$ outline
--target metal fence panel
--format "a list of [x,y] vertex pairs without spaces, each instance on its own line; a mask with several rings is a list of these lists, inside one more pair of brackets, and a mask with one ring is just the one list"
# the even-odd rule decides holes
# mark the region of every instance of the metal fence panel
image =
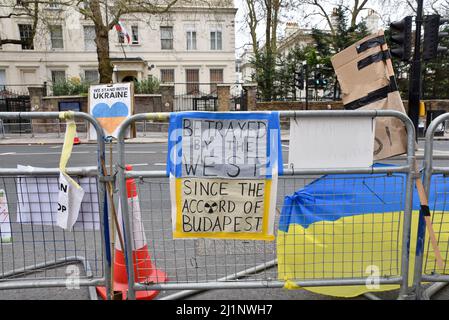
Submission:
[[[285,282],[278,278],[281,270],[277,270],[276,242],[229,240],[195,239],[173,239],[172,234],[169,184],[165,171],[125,171],[125,146],[123,138],[125,130],[132,122],[145,119],[168,119],[169,113],[134,115],[121,126],[118,142],[118,175],[119,189],[125,228],[126,252],[130,265],[128,269],[129,299],[135,298],[135,290],[195,290],[228,288],[252,288],[283,287]],[[296,275],[293,282],[302,287],[357,285],[365,285],[367,280],[366,270],[359,265],[381,263],[380,284],[397,284],[401,286],[400,297],[406,297],[408,293],[408,268],[412,199],[413,173],[415,139],[413,126],[408,117],[396,111],[287,111],[280,113],[283,118],[300,117],[368,117],[385,116],[396,117],[403,121],[406,126],[408,135],[407,165],[395,167],[348,169],[296,170],[284,170],[284,176],[279,177],[278,188],[276,228],[279,223],[278,219],[284,196],[291,194],[317,178],[327,174],[337,175],[325,178],[327,183],[333,185],[345,181],[345,174],[358,173],[371,174],[376,173],[380,174],[369,178],[379,185],[398,184],[401,188],[393,195],[402,210],[390,213],[390,218],[378,221],[366,232],[381,235],[386,238],[379,249],[374,236],[371,242],[363,243],[357,242],[357,237],[354,227],[357,221],[346,220],[344,227],[345,232],[354,239],[353,246],[341,247],[342,234],[336,234],[332,243],[335,253],[330,257],[322,257],[316,248],[309,251],[310,255],[302,257],[302,267],[309,272]],[[153,264],[151,268],[161,269],[167,273],[168,281],[159,283],[157,278],[152,283],[136,282],[135,279],[142,279],[141,273],[147,274],[149,270],[138,261],[134,264],[132,260],[133,251],[132,244],[139,235],[133,234],[134,210],[135,206],[132,201],[139,201],[144,230]],[[134,199],[128,204],[126,181],[134,177],[137,181],[137,192],[139,200]],[[335,276],[327,276],[325,270],[341,267],[345,265],[344,272]],[[346,261],[341,257],[350,255],[350,260]],[[391,179],[393,173],[403,173]],[[361,207],[367,203],[358,203]],[[346,266],[356,266],[351,269]]]
[[[417,298],[429,298],[440,289],[449,283],[449,267],[447,263],[449,255],[449,221],[449,215],[447,212],[449,209],[449,191],[444,187],[448,181],[449,165],[437,166],[433,163],[436,158],[433,153],[434,145],[434,136],[440,125],[449,119],[449,113],[445,113],[434,119],[426,131],[424,151],[424,187],[428,197],[432,194],[436,200],[429,204],[429,208],[436,208],[431,211],[431,219],[434,229],[438,246],[443,259],[443,268],[438,267],[435,260],[424,253],[432,251],[429,239],[426,235],[425,223],[422,215],[420,214],[417,239],[417,246],[423,246],[423,250],[417,252],[415,261],[414,276],[414,287]],[[423,282],[439,282],[425,289]]]
[[[0,244],[0,289],[52,287],[89,286],[91,297],[96,297],[95,289],[91,286],[102,285],[109,288],[110,278],[110,262],[106,261],[110,251],[104,235],[109,222],[104,218],[104,174],[100,163],[104,156],[104,136],[103,131],[96,121],[89,115],[77,112],[74,117],[90,122],[97,131],[98,155],[98,166],[81,168],[68,168],[68,174],[80,183],[85,191],[80,215],[83,222],[76,222],[73,231],[65,231],[56,225],[55,215],[58,193],[59,168],[35,168],[31,171],[24,168],[0,168],[0,188],[6,193],[11,229],[11,242]],[[0,119],[59,119],[59,112],[36,112],[14,113],[0,113]],[[83,269],[67,267],[69,265],[82,265]]]

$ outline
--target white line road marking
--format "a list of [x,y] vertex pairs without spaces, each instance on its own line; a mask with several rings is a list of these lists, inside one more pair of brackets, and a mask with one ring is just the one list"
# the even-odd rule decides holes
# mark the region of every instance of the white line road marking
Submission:
[[58,145],[49,147],[51,149],[56,149],[62,147]]
[[161,152],[153,151],[125,151],[125,153],[132,154],[154,154],[159,153]]
[[[17,156],[30,155],[59,155],[62,153],[60,152],[51,152],[33,153],[24,153],[8,152],[10,153],[6,153],[0,154],[1,155],[13,155]],[[73,151],[72,154],[89,154],[93,152],[87,151]]]
[[158,166],[166,166],[166,163],[155,163],[151,165]]
[[148,163],[141,163],[137,164],[129,164],[132,166],[145,166],[150,164]]
[[282,147],[289,148],[289,145],[282,144]]

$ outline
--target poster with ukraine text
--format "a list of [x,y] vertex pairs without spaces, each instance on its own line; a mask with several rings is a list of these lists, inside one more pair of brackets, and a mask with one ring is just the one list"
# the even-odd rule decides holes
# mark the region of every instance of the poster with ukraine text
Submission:
[[274,240],[274,225],[278,174],[282,174],[282,156],[280,140],[279,117],[278,112],[260,112],[256,113],[234,112],[230,113],[208,112],[183,112],[170,114],[167,170],[170,180],[173,238],[206,238],[229,239]]
[[[89,112],[99,123],[104,130],[106,136],[117,138],[118,130],[119,127],[124,120],[132,115],[133,109],[133,87],[132,83],[115,83],[117,84],[96,85],[90,87],[89,94]],[[96,139],[96,130],[90,125],[89,135],[89,139],[92,140]]]

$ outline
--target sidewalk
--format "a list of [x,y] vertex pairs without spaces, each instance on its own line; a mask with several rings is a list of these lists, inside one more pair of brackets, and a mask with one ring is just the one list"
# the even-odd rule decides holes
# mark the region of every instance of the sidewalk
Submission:
[[[26,135],[9,135],[5,137],[0,135],[0,145],[41,145],[62,144],[64,140],[63,133],[59,138],[52,134],[45,135],[41,134],[38,136],[33,137]],[[146,143],[166,143],[169,135],[165,132],[146,132],[145,134],[141,133],[138,133],[139,137],[131,139],[127,139],[126,142],[129,143],[141,144]],[[289,130],[281,130],[281,138],[282,142],[289,142]],[[88,141],[85,135],[81,135],[80,138],[82,144],[94,144],[97,142],[93,140]],[[443,136],[436,136],[434,140],[449,140],[449,131]],[[419,137],[419,140],[423,140],[425,137]]]

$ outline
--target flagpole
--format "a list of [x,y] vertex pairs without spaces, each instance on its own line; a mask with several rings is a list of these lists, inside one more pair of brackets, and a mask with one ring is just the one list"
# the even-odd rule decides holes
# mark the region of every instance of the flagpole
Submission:
[[127,59],[127,58],[123,45],[123,43],[119,43],[121,44],[121,46],[124,56],[124,58]]

